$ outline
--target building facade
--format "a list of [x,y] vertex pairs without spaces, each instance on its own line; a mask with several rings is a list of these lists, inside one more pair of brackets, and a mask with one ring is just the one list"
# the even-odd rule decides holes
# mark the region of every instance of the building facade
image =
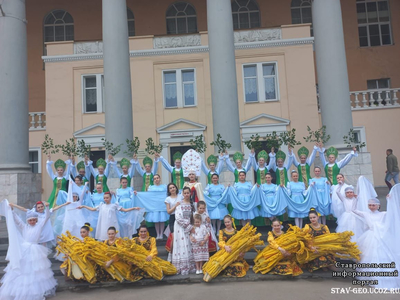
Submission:
[[[178,1],[159,0],[151,1],[126,0],[129,41],[129,64],[132,99],[133,135],[138,136],[142,143],[149,137],[164,146],[162,155],[170,160],[174,151],[187,149],[190,140],[202,133],[208,146],[217,133],[227,131],[223,124],[232,118],[230,107],[238,107],[239,128],[234,128],[240,136],[241,150],[249,154],[244,142],[257,132],[262,136],[275,131],[280,132],[294,128],[300,141],[307,134],[307,126],[316,129],[322,126],[319,98],[319,82],[317,49],[313,35],[319,35],[312,13],[322,13],[307,0],[257,0],[231,0],[231,15],[234,32],[234,66],[236,71],[237,99],[228,92],[224,104],[216,111],[212,101],[215,88],[219,82],[210,67],[213,46],[208,31],[211,19],[219,15],[215,7],[213,12],[205,0]],[[35,1],[26,1],[27,20],[30,129],[29,133],[30,163],[34,171],[43,173],[43,199],[47,198],[53,186],[45,173],[45,158],[39,150],[45,134],[49,134],[57,144],[74,137],[92,145],[96,155],[104,155],[101,139],[105,137],[105,104],[121,103],[114,99],[106,99],[104,89],[104,66],[102,20],[102,0],[63,1],[40,0],[40,5]],[[345,55],[350,93],[348,99],[331,97],[331,107],[343,105],[343,100],[351,109],[352,123],[360,141],[368,144],[362,151],[370,153],[375,186],[384,185],[385,153],[386,148],[400,149],[400,135],[397,131],[400,110],[398,88],[400,84],[400,50],[395,41],[400,39],[400,21],[393,16],[400,11],[400,2],[395,0],[379,1],[340,0],[343,24]],[[169,173],[160,170],[164,184],[169,180]],[[346,122],[339,113],[335,118],[337,123]],[[210,145],[205,156],[215,152]],[[116,114],[114,123],[124,122]],[[357,164],[355,174],[364,173]],[[368,165],[369,155],[361,159]],[[216,124],[215,115],[223,121]],[[335,21],[337,16],[332,12],[332,17]]]

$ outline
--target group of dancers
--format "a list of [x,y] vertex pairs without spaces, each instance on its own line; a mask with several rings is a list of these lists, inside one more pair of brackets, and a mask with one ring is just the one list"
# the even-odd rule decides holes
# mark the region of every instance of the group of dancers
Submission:
[[[7,258],[10,262],[1,281],[0,295],[13,299],[22,293],[36,291],[38,296],[29,299],[40,299],[54,292],[56,284],[47,258],[49,246],[58,238],[58,258],[65,260],[62,271],[71,279],[92,282],[108,280],[138,280],[144,277],[151,277],[160,280],[164,275],[198,273],[209,279],[221,273],[226,276],[240,277],[245,275],[249,267],[243,253],[259,243],[259,237],[251,225],[265,225],[268,219],[273,229],[268,235],[269,244],[263,251],[262,257],[255,260],[255,269],[276,274],[297,276],[304,267],[310,271],[335,267],[335,257],[348,257],[366,264],[394,263],[387,271],[397,275],[396,263],[400,263],[400,255],[398,242],[400,215],[400,186],[394,186],[388,197],[388,213],[379,211],[379,201],[371,183],[363,177],[358,180],[357,190],[347,184],[340,170],[357,154],[356,149],[337,162],[338,151],[333,146],[325,151],[321,144],[316,144],[311,152],[303,146],[298,151],[299,162],[290,147],[288,153],[259,151],[256,162],[254,150],[250,153],[246,166],[242,165],[244,156],[238,152],[233,155],[234,166],[226,153],[209,156],[206,164],[193,149],[183,155],[175,153],[173,166],[156,153],[154,161],[147,156],[143,161],[143,170],[135,155],[132,160],[122,159],[119,170],[112,156],[97,161],[95,171],[90,160],[86,159],[75,166],[74,159],[54,162],[57,176],[53,171],[50,156],[47,165],[47,170],[54,183],[53,191],[47,203],[38,202],[31,211],[3,200],[0,206],[0,214],[6,216],[10,245]],[[162,238],[167,235],[168,262],[157,258],[156,240]],[[110,167],[115,168],[120,179],[120,188],[111,193],[107,185]],[[399,277],[380,277],[376,275],[368,278],[378,278],[377,287],[400,287]],[[219,183],[219,177],[225,165],[234,174],[235,183],[226,187]],[[164,186],[157,172],[159,160],[172,176],[172,182]],[[136,171],[144,178],[141,191],[134,191],[130,184]],[[331,213],[337,218],[336,236],[330,233],[325,218]],[[36,285],[36,278],[28,269],[41,270],[47,285]],[[282,228],[283,216],[295,224],[285,234]],[[92,194],[87,185],[91,173],[96,179],[96,190]],[[256,185],[246,181],[246,175],[253,168],[256,173]],[[208,184],[204,189],[198,180],[201,170],[207,175]],[[151,226],[155,226],[157,238],[150,238],[144,220]],[[311,177],[311,168],[318,151],[322,166],[313,166],[315,177]],[[238,232],[235,227],[235,219],[240,221],[243,228]],[[81,261],[90,261],[91,267],[84,269]],[[24,282],[23,288],[15,288],[15,282]],[[303,226],[303,220],[307,216],[311,223]],[[26,212],[26,223],[21,221],[22,212]],[[366,273],[383,271],[363,268]],[[276,183],[272,183],[273,175],[269,170],[274,170]],[[327,234],[331,238],[313,239]],[[288,176],[292,163],[296,168]],[[131,239],[139,228],[139,237]],[[313,255],[303,256],[305,249]],[[291,249],[284,248],[289,240]],[[323,168],[327,177],[321,176]],[[222,221],[226,228],[220,229]]]

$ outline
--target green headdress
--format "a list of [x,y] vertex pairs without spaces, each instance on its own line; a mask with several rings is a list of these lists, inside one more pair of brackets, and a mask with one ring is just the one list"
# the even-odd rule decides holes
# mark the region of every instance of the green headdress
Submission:
[[56,169],[60,167],[64,169],[65,171],[66,165],[66,164],[63,160],[59,159],[54,163],[54,165]]
[[176,152],[173,156],[173,162],[175,162],[177,160],[181,160],[183,155],[178,151],[179,152]]
[[207,162],[208,164],[213,163],[216,165],[217,163],[217,157],[211,154],[207,159]]
[[143,160],[143,164],[144,166],[148,165],[152,166],[153,165],[153,161],[150,157],[146,156]]
[[238,152],[234,153],[233,157],[233,161],[236,162],[238,160],[243,161],[244,158],[242,153]]
[[125,166],[129,167],[130,165],[130,161],[128,159],[124,158],[120,161],[120,166],[123,167],[121,166]]
[[305,155],[307,158],[309,154],[309,151],[306,147],[302,146],[298,151],[297,153],[300,158],[301,155]]
[[335,147],[331,147],[326,150],[326,154],[327,156],[332,155],[336,156],[335,157],[335,159],[338,155],[338,151]]
[[268,159],[268,153],[264,150],[263,150],[259,152],[257,156],[257,159],[264,158],[265,161],[269,160]]
[[80,161],[77,165],[77,169],[78,171],[82,169],[86,170],[85,169],[85,165],[83,161]]
[[276,154],[276,160],[281,159],[284,161],[285,161],[286,157],[286,155],[283,151],[279,150]]
[[106,168],[107,163],[106,162],[104,159],[101,158],[97,160],[96,165],[97,168],[101,166],[104,168]]

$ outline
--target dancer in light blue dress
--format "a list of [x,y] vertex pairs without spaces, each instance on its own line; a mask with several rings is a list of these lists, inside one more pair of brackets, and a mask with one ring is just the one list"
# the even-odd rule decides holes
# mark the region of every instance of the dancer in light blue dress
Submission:
[[314,169],[315,177],[310,179],[308,183],[314,185],[316,188],[318,204],[316,206],[316,210],[321,215],[320,219],[322,224],[326,225],[326,216],[331,215],[331,206],[330,187],[330,183],[326,177],[321,177],[321,168],[317,166]]
[[126,208],[130,208],[134,206],[133,203],[132,196],[133,192],[132,188],[128,187],[128,180],[125,176],[120,179],[121,188],[117,189],[116,192],[116,196],[117,202],[121,207]]
[[[155,223],[155,226],[157,235],[156,239],[163,239],[163,234],[165,226],[165,222],[170,219],[169,218],[169,214],[165,211],[155,211],[151,212],[146,212],[145,218],[147,222],[151,222]],[[149,186],[148,191],[149,192],[164,192],[165,194],[160,202],[160,206],[161,204],[164,208],[164,200],[167,193],[167,187],[165,184],[161,184],[161,178],[159,174],[155,174],[153,178],[153,182],[154,184]]]
[[306,190],[304,182],[299,182],[299,175],[297,171],[292,171],[291,176],[292,181],[288,182],[287,187],[287,192],[289,197],[287,198],[288,202],[288,214],[290,218],[295,218],[295,225],[302,229],[303,218],[307,217],[311,207],[314,207],[313,203],[316,203],[317,201],[315,193],[311,194],[315,197],[311,197],[307,192],[311,190],[315,191],[315,187],[310,185],[309,190]]
[[92,207],[96,207],[100,205],[100,203],[104,203],[104,197],[103,186],[101,182],[100,182],[96,184],[96,192],[92,193],[91,198],[92,203]]
[[272,183],[272,176],[269,172],[265,176],[265,183],[260,186],[263,193],[263,197],[261,197],[261,205],[260,214],[262,217],[266,217],[271,219],[274,217],[282,215],[285,213],[287,204],[285,197],[277,197],[277,192],[280,187]]
[[251,220],[259,216],[259,211],[257,207],[260,203],[259,197],[252,197],[255,191],[259,190],[254,188],[250,182],[246,182],[246,173],[243,171],[239,171],[239,182],[235,183],[234,188],[236,192],[236,198],[231,196],[231,201],[233,209],[232,212],[232,217],[241,221],[243,227],[246,223],[250,223]]
[[211,177],[212,184],[208,184],[206,188],[204,193],[209,215],[212,222],[213,228],[216,228],[216,232],[219,232],[221,226],[221,222],[225,216],[229,214],[226,204],[227,197],[222,196],[226,194],[224,185],[218,183],[219,179],[219,174],[214,173]]

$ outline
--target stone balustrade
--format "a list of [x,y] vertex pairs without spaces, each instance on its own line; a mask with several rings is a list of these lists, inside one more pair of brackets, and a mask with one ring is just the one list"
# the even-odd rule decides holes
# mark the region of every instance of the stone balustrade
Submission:
[[[360,91],[356,91],[350,92],[350,101],[352,110],[374,109],[387,108],[396,108],[400,107],[399,99],[397,95],[400,90],[400,88],[388,88],[386,89],[375,89]],[[317,94],[318,106],[319,109],[319,94]]]
[[30,121],[30,125],[29,130],[32,131],[45,130],[46,128],[46,113],[44,112],[31,112],[29,113]]

